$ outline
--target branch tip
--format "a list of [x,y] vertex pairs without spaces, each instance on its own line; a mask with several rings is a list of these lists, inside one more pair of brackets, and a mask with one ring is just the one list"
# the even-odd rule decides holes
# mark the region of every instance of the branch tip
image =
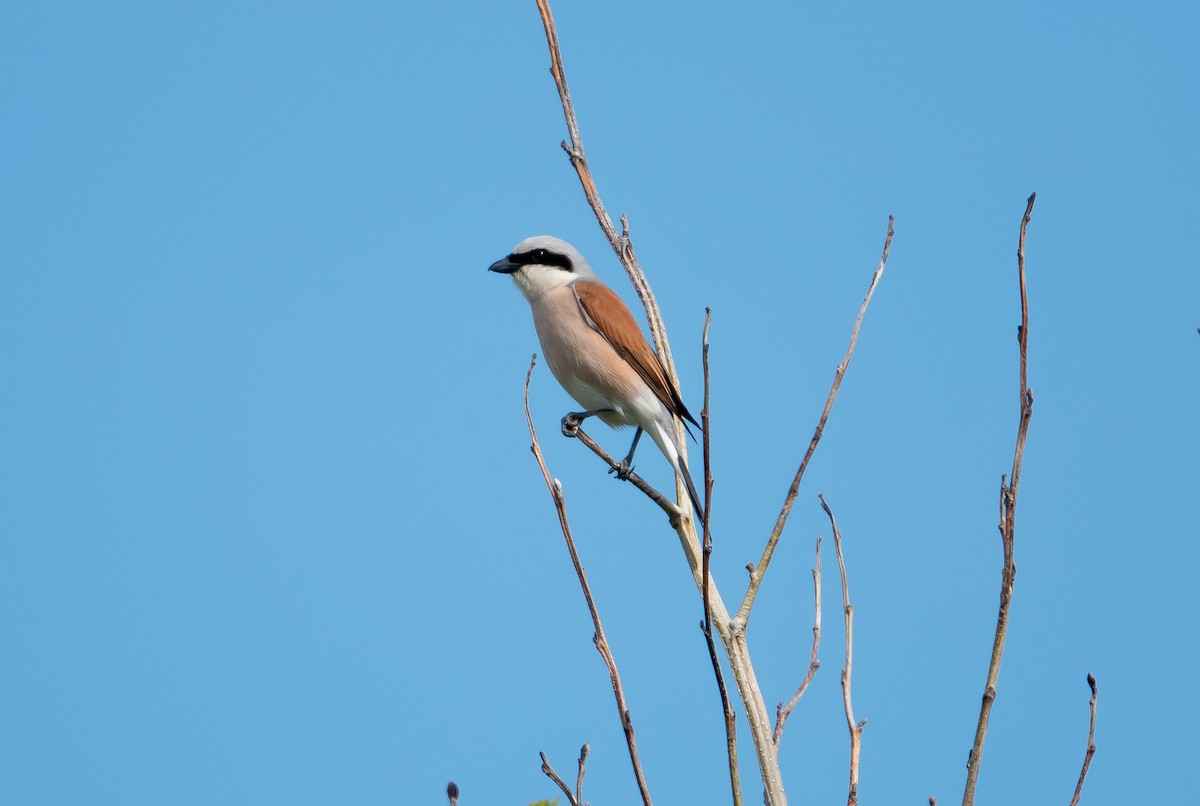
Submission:
[[820,440],[847,369],[851,361],[866,311],[886,267],[894,232],[894,216],[889,216],[886,236],[881,256],[859,309],[843,359],[838,365],[826,402],[806,451],[794,476],[775,524],[758,565],[760,573],[752,577],[739,610],[739,616],[747,620],[766,572],[795,502],[803,476]]
[[999,529],[1002,541],[1003,559],[999,609],[986,684],[975,735],[968,761],[968,771],[962,806],[973,806],[984,744],[1004,650],[1010,609],[1016,574],[1016,566],[1014,557],[1016,508],[1027,434],[1032,412],[1033,394],[1027,382],[1029,311],[1025,267],[1025,247],[1027,231],[1037,193],[1030,194],[1019,228],[1017,255],[1017,268],[1020,310],[1020,322],[1018,330],[1019,372],[1018,382],[1020,409],[1011,475],[1002,475]]

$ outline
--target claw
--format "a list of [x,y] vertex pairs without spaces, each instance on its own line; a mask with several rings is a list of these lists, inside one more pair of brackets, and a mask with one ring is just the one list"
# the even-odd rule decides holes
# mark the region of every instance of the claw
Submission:
[[563,435],[569,437],[576,437],[582,424],[583,420],[579,413],[570,412],[561,419],[561,427]]
[[617,479],[624,481],[628,481],[633,468],[632,467],[628,457],[619,463],[614,467],[610,467],[607,473],[614,474]]

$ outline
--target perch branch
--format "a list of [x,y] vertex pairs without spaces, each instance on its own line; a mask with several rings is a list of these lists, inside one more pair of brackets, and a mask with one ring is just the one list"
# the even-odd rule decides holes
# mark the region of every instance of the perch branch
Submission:
[[1086,678],[1091,692],[1089,704],[1090,717],[1087,747],[1082,767],[1070,806],[1077,806],[1081,797],[1081,793],[1091,762],[1096,750],[1096,746],[1094,742],[1098,690],[1096,681],[1093,675],[1089,673]]
[[1035,192],[1027,199],[1027,206],[1020,225],[1017,255],[1021,321],[1018,331],[1019,355],[1019,390],[1020,412],[1010,483],[1002,476],[1000,495],[1000,529],[1003,551],[1002,582],[999,609],[987,679],[973,745],[968,757],[968,772],[962,806],[973,806],[982,755],[991,709],[997,694],[997,684],[1003,654],[1016,571],[1014,555],[1016,505],[1026,439],[1033,406],[1033,393],[1027,384],[1027,361],[1029,321],[1024,254],[1027,229],[1036,197]]
[[807,672],[796,692],[785,707],[782,702],[777,705],[776,724],[773,736],[775,747],[779,746],[786,721],[795,708],[820,667],[818,656],[821,631],[821,537],[816,538],[816,554],[815,565],[812,572],[814,586],[815,614],[813,630],[813,640]]
[[841,677],[845,715],[849,729],[851,748],[850,752],[848,806],[856,806],[858,799],[859,764],[862,729],[866,722],[856,722],[853,711],[851,696],[852,674],[852,662],[853,608],[850,602],[845,565],[843,555],[841,534],[836,524],[834,516],[823,495],[819,495],[820,502],[830,521],[838,564],[841,584],[845,630],[845,664]]
[[872,278],[867,292],[860,307],[845,355],[836,369],[833,382],[823,410],[806,452],[794,477],[784,503],[760,560],[750,573],[749,585],[737,615],[738,622],[747,623],[759,589],[796,499],[803,476],[820,440],[828,418],[854,351],[860,328],[868,306],[886,265],[894,232],[894,216],[889,216],[887,232],[881,258]]
[[[624,473],[621,478],[629,482],[649,498],[667,514],[673,524],[680,519],[680,510],[678,505],[649,484],[637,474],[630,470]],[[587,447],[614,470],[619,470],[621,466],[617,461],[593,440],[580,426],[567,431],[564,427],[564,434],[577,439]]]
[[[534,355],[531,360],[525,381],[524,394],[524,408],[532,443],[531,448],[555,505],[561,530],[584,595],[595,630],[593,640],[604,661],[609,673],[620,721],[623,727],[633,769],[644,806],[653,806],[640,762],[631,716],[628,709],[618,669],[610,649],[587,578],[576,548],[566,513],[565,499],[559,481],[551,477],[544,459],[532,420],[529,405],[529,382],[538,357]],[[572,799],[570,791],[554,776],[568,797]],[[550,768],[543,754],[543,772]],[[581,768],[587,752],[581,752]]]

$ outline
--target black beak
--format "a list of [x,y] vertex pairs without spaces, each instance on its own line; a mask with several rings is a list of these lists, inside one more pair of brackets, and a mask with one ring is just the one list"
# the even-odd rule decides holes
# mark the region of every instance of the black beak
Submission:
[[521,268],[521,264],[512,262],[508,256],[491,264],[488,270],[494,272],[505,274],[511,274],[517,271]]

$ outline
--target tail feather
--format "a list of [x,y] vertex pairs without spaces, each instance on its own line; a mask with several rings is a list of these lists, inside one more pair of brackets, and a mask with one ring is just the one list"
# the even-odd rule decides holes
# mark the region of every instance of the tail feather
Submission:
[[[666,428],[663,423],[656,421],[649,427],[643,426],[650,435],[673,468],[682,479],[693,507],[698,518],[703,519],[704,515],[704,509],[685,461],[678,452]],[[674,424],[668,413],[664,410],[664,418],[669,420],[673,430]]]
[[703,506],[697,492],[686,463],[681,456],[678,459],[678,471],[684,483],[696,513],[702,523],[705,516]]

